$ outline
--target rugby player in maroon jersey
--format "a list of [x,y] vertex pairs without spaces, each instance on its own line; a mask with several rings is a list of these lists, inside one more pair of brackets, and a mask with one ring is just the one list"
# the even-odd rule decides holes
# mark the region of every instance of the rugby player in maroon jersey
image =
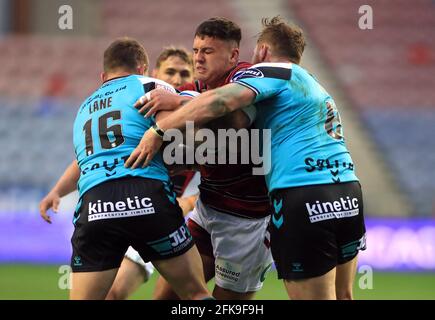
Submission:
[[[264,176],[252,174],[253,164],[205,164],[199,166],[201,176],[200,195],[195,208],[188,221],[188,226],[202,257],[206,282],[215,277],[215,286],[213,296],[218,299],[251,299],[261,287],[266,271],[270,268],[272,261],[267,233],[267,228],[270,212],[270,207]],[[179,87],[179,91],[188,90],[201,92],[228,84],[231,78],[239,71],[251,67],[250,63],[238,61],[241,32],[239,27],[233,22],[223,18],[211,18],[200,24],[196,30],[193,45],[193,56],[196,81]],[[142,97],[136,105],[140,112],[150,116],[157,110],[173,110],[183,105],[188,98],[169,94],[161,90],[154,90],[149,97]],[[208,127],[212,129],[249,128],[254,120],[255,109],[236,112],[210,123]],[[154,299],[175,299],[176,297],[164,279],[160,277]]]

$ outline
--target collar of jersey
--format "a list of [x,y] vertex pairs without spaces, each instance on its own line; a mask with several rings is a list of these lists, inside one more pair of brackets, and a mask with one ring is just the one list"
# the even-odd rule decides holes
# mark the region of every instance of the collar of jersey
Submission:
[[128,75],[122,76],[112,78],[107,80],[102,83],[105,84],[106,84],[114,80],[116,80],[128,77],[134,75],[132,74]]

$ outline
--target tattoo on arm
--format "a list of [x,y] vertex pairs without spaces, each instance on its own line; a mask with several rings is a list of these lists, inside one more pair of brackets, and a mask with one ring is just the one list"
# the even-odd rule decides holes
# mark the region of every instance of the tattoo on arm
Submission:
[[229,112],[227,109],[227,105],[225,99],[225,98],[221,92],[220,91],[216,91],[215,95],[216,95],[215,99],[213,101],[210,105],[210,108],[213,114],[218,116],[222,116]]
[[243,95],[244,91],[248,89],[240,85],[232,85],[224,87],[215,90],[216,98],[210,106],[215,114],[223,115],[237,109],[245,104],[243,100]]

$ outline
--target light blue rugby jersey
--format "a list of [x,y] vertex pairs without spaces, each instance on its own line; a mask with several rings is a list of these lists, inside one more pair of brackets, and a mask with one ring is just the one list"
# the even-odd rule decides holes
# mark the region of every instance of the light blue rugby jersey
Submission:
[[132,105],[145,93],[155,88],[163,88],[175,93],[175,89],[165,82],[153,78],[136,75],[131,75],[110,80],[106,82],[81,105],[76,117],[73,130],[73,139],[76,156],[81,173],[78,185],[80,196],[93,187],[108,180],[131,176],[136,176],[164,181],[169,181],[169,177],[160,152],[155,156],[148,167],[135,169],[125,168],[124,164],[130,154],[139,143],[145,131],[155,123],[155,117],[145,118]]
[[[298,65],[289,63],[260,63],[234,76],[233,82],[240,84],[253,90],[256,94],[255,104],[257,111],[255,126],[260,129],[271,129],[271,140],[270,153],[271,170],[266,176],[266,181],[269,191],[285,188],[310,185],[358,181],[354,171],[354,165],[344,141],[339,113],[332,98],[311,74]],[[263,146],[263,151],[267,152],[267,146]]]

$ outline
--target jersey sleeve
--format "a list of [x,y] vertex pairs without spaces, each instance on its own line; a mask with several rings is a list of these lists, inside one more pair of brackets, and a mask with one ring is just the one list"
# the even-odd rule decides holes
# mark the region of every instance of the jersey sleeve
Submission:
[[232,80],[233,83],[237,83],[251,89],[256,95],[254,103],[270,98],[280,93],[286,86],[291,77],[291,64],[257,64],[248,69],[243,70],[235,74]]
[[180,96],[184,97],[188,97],[193,98],[199,95],[200,95],[200,93],[196,91],[190,90],[184,90],[179,93]]
[[164,81],[158,79],[147,77],[140,77],[138,79],[142,85],[143,87],[143,94],[155,89],[163,89],[172,93],[177,93],[177,92],[173,86]]
[[221,85],[224,85],[232,82],[233,77],[237,74],[253,66],[251,65],[253,64],[246,62],[239,62],[230,73],[223,84]]
[[[141,91],[139,95],[140,96],[145,95],[149,92],[155,89],[162,89],[168,91],[172,93],[178,94],[175,88],[171,85],[164,81],[155,78],[145,77],[139,77],[138,79],[142,85],[142,89],[139,90]],[[146,121],[151,121],[152,125],[156,123],[156,118],[154,114],[153,116],[146,118],[143,119]],[[143,88],[143,93],[142,91]]]

